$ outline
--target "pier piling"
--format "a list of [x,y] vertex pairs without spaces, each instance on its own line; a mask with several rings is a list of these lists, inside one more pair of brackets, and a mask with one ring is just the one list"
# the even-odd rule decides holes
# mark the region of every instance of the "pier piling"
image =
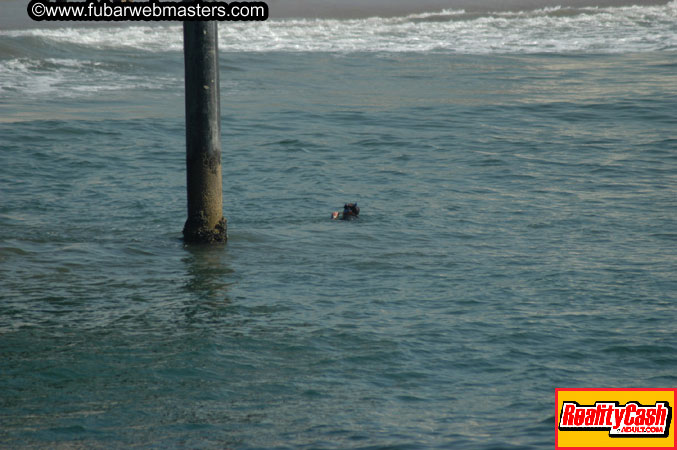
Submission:
[[220,102],[218,52],[218,30],[216,22],[198,21],[187,21],[183,23],[184,39],[185,87],[186,141],[187,195],[188,217],[183,230],[184,241],[188,243],[212,243],[227,242],[227,222],[223,215],[220,128]]

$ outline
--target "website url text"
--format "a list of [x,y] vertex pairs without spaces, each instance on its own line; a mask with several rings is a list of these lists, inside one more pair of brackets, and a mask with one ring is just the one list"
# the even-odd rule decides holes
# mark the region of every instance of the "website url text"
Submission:
[[216,1],[212,2],[194,1],[168,1],[152,0],[137,2],[129,1],[125,2],[105,0],[92,0],[68,2],[62,0],[54,2],[47,0],[31,0],[27,8],[28,14],[34,21],[194,21],[263,21],[268,19],[268,7],[266,3],[258,1],[248,2],[233,2],[229,3]]

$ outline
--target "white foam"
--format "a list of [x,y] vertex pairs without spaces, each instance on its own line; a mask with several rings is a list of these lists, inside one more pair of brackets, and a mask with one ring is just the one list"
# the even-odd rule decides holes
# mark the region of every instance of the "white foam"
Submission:
[[68,59],[47,58],[43,60],[27,58],[16,58],[4,61],[0,66],[0,97],[19,96],[35,98],[47,97],[55,98],[81,97],[85,95],[108,91],[140,89],[162,89],[171,84],[180,84],[180,80],[176,80],[170,77],[155,76],[151,79],[139,74],[124,74],[109,67],[100,62]]
[[58,44],[68,44],[84,46],[102,50],[115,48],[122,49],[134,49],[150,51],[165,51],[175,49],[180,51],[182,44],[181,25],[172,26],[133,26],[70,28],[37,29],[27,30],[16,30],[0,32],[0,36],[5,35],[12,37],[34,36]]
[[444,9],[444,10],[436,12],[428,12],[411,14],[404,17],[403,20],[422,19],[434,18],[443,17],[447,17],[462,16],[467,12],[463,9],[459,10]]
[[[664,5],[656,6],[598,7],[575,8],[567,7],[551,7],[528,11],[487,13],[479,17],[461,10],[447,10],[388,18],[375,17],[349,20],[313,19],[269,20],[265,22],[225,22],[220,25],[220,47],[222,52],[302,52],[309,51],[332,52],[425,52],[434,51],[477,54],[499,53],[570,52],[629,52],[675,50],[677,39],[677,0]],[[0,36],[36,36],[55,43],[86,46],[99,50],[122,48],[153,52],[180,52],[182,48],[181,24],[172,25],[32,30],[0,32]]]
[[674,2],[666,6],[642,7],[564,9],[560,7],[546,8],[532,11],[492,13],[479,17],[460,13],[446,21],[417,21],[400,18],[377,18],[346,20],[301,20],[271,21],[263,23],[240,23],[221,27],[221,50],[226,51],[335,51],[416,52],[439,51],[476,54],[504,52],[629,52],[673,49],[677,28],[677,11]]
[[0,67],[0,97],[14,93],[20,94],[27,93],[31,93],[35,95],[39,95],[51,92],[55,90],[54,86],[63,81],[63,75],[56,73],[45,73],[40,71],[40,62],[26,59],[13,59],[4,62]]

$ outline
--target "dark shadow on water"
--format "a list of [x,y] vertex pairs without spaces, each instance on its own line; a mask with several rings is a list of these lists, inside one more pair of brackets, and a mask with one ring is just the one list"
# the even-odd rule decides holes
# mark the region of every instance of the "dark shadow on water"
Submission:
[[228,262],[227,248],[223,245],[191,245],[183,247],[187,255],[181,260],[186,264],[187,278],[184,289],[199,299],[206,305],[210,305],[214,307],[221,307],[230,303],[228,296],[229,286],[233,284],[233,271]]

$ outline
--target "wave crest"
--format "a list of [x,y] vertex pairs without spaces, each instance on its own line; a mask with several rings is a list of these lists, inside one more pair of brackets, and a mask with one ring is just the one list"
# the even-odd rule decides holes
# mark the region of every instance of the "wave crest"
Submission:
[[[677,0],[672,0],[669,4],[658,6],[595,7],[578,8],[558,6],[527,11],[507,12],[474,13],[463,10],[446,10],[386,18],[376,17],[361,19],[294,19],[272,20],[260,23],[223,23],[220,27],[220,47],[222,52],[302,52],[306,51],[327,52],[428,52],[432,51],[474,54],[497,53],[580,52],[604,53],[676,50],[677,46]],[[182,36],[180,25],[47,29],[0,32],[0,39],[15,38],[28,35],[64,45],[76,45],[93,47],[97,49],[130,48],[151,52],[182,51]]]

